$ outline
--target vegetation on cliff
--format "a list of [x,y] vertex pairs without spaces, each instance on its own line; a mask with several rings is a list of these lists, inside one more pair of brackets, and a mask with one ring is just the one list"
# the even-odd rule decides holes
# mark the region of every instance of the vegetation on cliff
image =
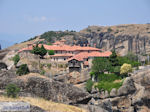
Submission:
[[14,84],[9,84],[8,86],[7,84],[6,90],[8,98],[9,97],[16,98],[19,92],[20,92],[20,88],[19,88]]
[[14,65],[16,66],[20,59],[20,56],[18,54],[16,55],[11,59],[14,61]]
[[[109,58],[96,58],[92,61],[93,65],[90,73],[92,81],[96,82],[95,88],[98,88],[100,92],[102,90],[107,90],[109,92],[114,88],[118,89],[122,84],[123,82],[123,78],[129,75],[127,74],[132,71],[132,67],[138,67],[140,64],[137,60],[136,56],[132,54],[129,54],[123,57],[117,56],[116,52],[114,50]],[[88,92],[90,92],[92,89],[93,83],[91,83],[91,81],[87,81],[86,87]],[[114,81],[118,80],[117,81],[117,82]]]

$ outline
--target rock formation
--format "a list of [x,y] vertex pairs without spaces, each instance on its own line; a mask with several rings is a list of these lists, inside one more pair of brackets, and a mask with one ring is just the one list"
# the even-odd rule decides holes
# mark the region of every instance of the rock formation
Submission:
[[[93,93],[92,95],[95,100],[92,101],[95,106],[97,106],[101,107],[110,112],[112,108],[112,111],[123,112],[149,112],[150,110],[150,82],[149,84],[150,76],[150,67],[148,66],[149,67],[145,67],[145,69],[137,71],[138,72],[134,73],[133,74],[131,77],[127,77],[124,82],[122,86],[118,90],[114,89],[113,88],[109,95],[105,93],[104,94],[100,93]],[[108,104],[110,105],[112,106],[108,106]]]
[[8,84],[13,83],[19,86],[24,93],[29,93],[33,96],[36,96],[44,98],[48,100],[51,100],[57,102],[65,103],[70,104],[74,104],[79,102],[84,103],[85,100],[86,102],[91,99],[91,97],[88,93],[84,92],[80,89],[69,84],[62,83],[60,82],[54,81],[50,79],[35,73],[32,73],[28,75],[18,77],[15,73],[16,72],[10,71],[0,71],[0,89],[4,89]]

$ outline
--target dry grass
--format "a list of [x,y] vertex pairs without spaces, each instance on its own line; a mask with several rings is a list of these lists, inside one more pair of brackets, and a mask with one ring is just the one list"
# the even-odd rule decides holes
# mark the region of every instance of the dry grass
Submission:
[[14,46],[8,47],[8,49],[13,50],[17,50],[21,49],[25,47],[27,47],[28,44],[33,44],[41,39],[39,37],[33,40],[21,43],[13,45]]
[[0,96],[0,101],[22,101],[30,103],[32,105],[37,106],[49,112],[87,112],[87,111],[74,106],[67,105],[58,103],[53,103],[55,102],[45,100],[41,98],[37,98],[25,97],[20,97],[15,99],[6,97],[7,96]]
[[[109,32],[115,36],[124,35],[129,35],[133,36],[133,35],[137,36],[135,35],[140,34],[140,36],[148,36],[149,38],[150,34],[150,24],[121,24],[123,25],[109,26],[90,26],[87,28],[80,31],[82,33],[88,33],[87,30],[88,29],[90,29],[92,33],[93,32],[106,32],[108,31],[108,27],[109,28],[113,31]],[[99,30],[101,31],[98,31]]]

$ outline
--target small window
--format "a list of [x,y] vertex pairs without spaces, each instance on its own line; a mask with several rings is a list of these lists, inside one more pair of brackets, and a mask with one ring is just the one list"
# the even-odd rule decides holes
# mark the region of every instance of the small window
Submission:
[[63,59],[66,60],[66,58]]

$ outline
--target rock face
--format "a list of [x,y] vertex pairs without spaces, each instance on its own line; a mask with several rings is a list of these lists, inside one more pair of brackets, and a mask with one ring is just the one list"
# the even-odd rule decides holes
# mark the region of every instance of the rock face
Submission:
[[[123,85],[118,90],[114,89],[113,89],[107,97],[103,97],[107,95],[105,95],[105,92],[103,96],[101,92],[100,95],[96,96],[97,95],[92,95],[95,100],[90,101],[96,106],[96,105],[100,105],[103,109],[110,111],[109,112],[112,110],[107,110],[112,108],[113,111],[118,112],[149,112],[150,110],[150,81],[149,83],[150,77],[150,67],[148,66],[149,67],[145,67],[145,69],[140,70],[132,74],[132,76],[126,78],[124,81]],[[112,106],[108,106],[108,104],[110,105]],[[94,101],[95,103],[95,104],[93,103]],[[109,104],[108,102],[109,100]]]
[[15,73],[11,71],[1,71],[0,74],[0,89],[4,89],[9,83],[13,83],[20,87],[22,91],[26,93],[30,93],[31,95],[40,97],[57,102],[61,102],[69,104],[83,103],[86,102],[91,99],[91,97],[88,93],[84,92],[78,88],[68,84],[66,84],[51,80],[50,79],[45,77],[38,74],[32,73],[28,75],[17,77]]
[[[82,33],[82,36],[86,42],[87,41],[91,46],[95,46],[93,45],[96,44],[96,47],[101,48],[105,50],[110,50],[115,48],[117,52],[121,55],[124,55],[128,53],[129,52],[133,52],[139,54],[141,54],[150,53],[150,26],[149,24],[146,24],[142,25],[121,25],[117,26],[105,27],[91,26],[79,32]],[[87,42],[83,43],[86,44],[86,43]],[[79,41],[81,40],[77,40]],[[79,43],[81,42],[77,42]]]

